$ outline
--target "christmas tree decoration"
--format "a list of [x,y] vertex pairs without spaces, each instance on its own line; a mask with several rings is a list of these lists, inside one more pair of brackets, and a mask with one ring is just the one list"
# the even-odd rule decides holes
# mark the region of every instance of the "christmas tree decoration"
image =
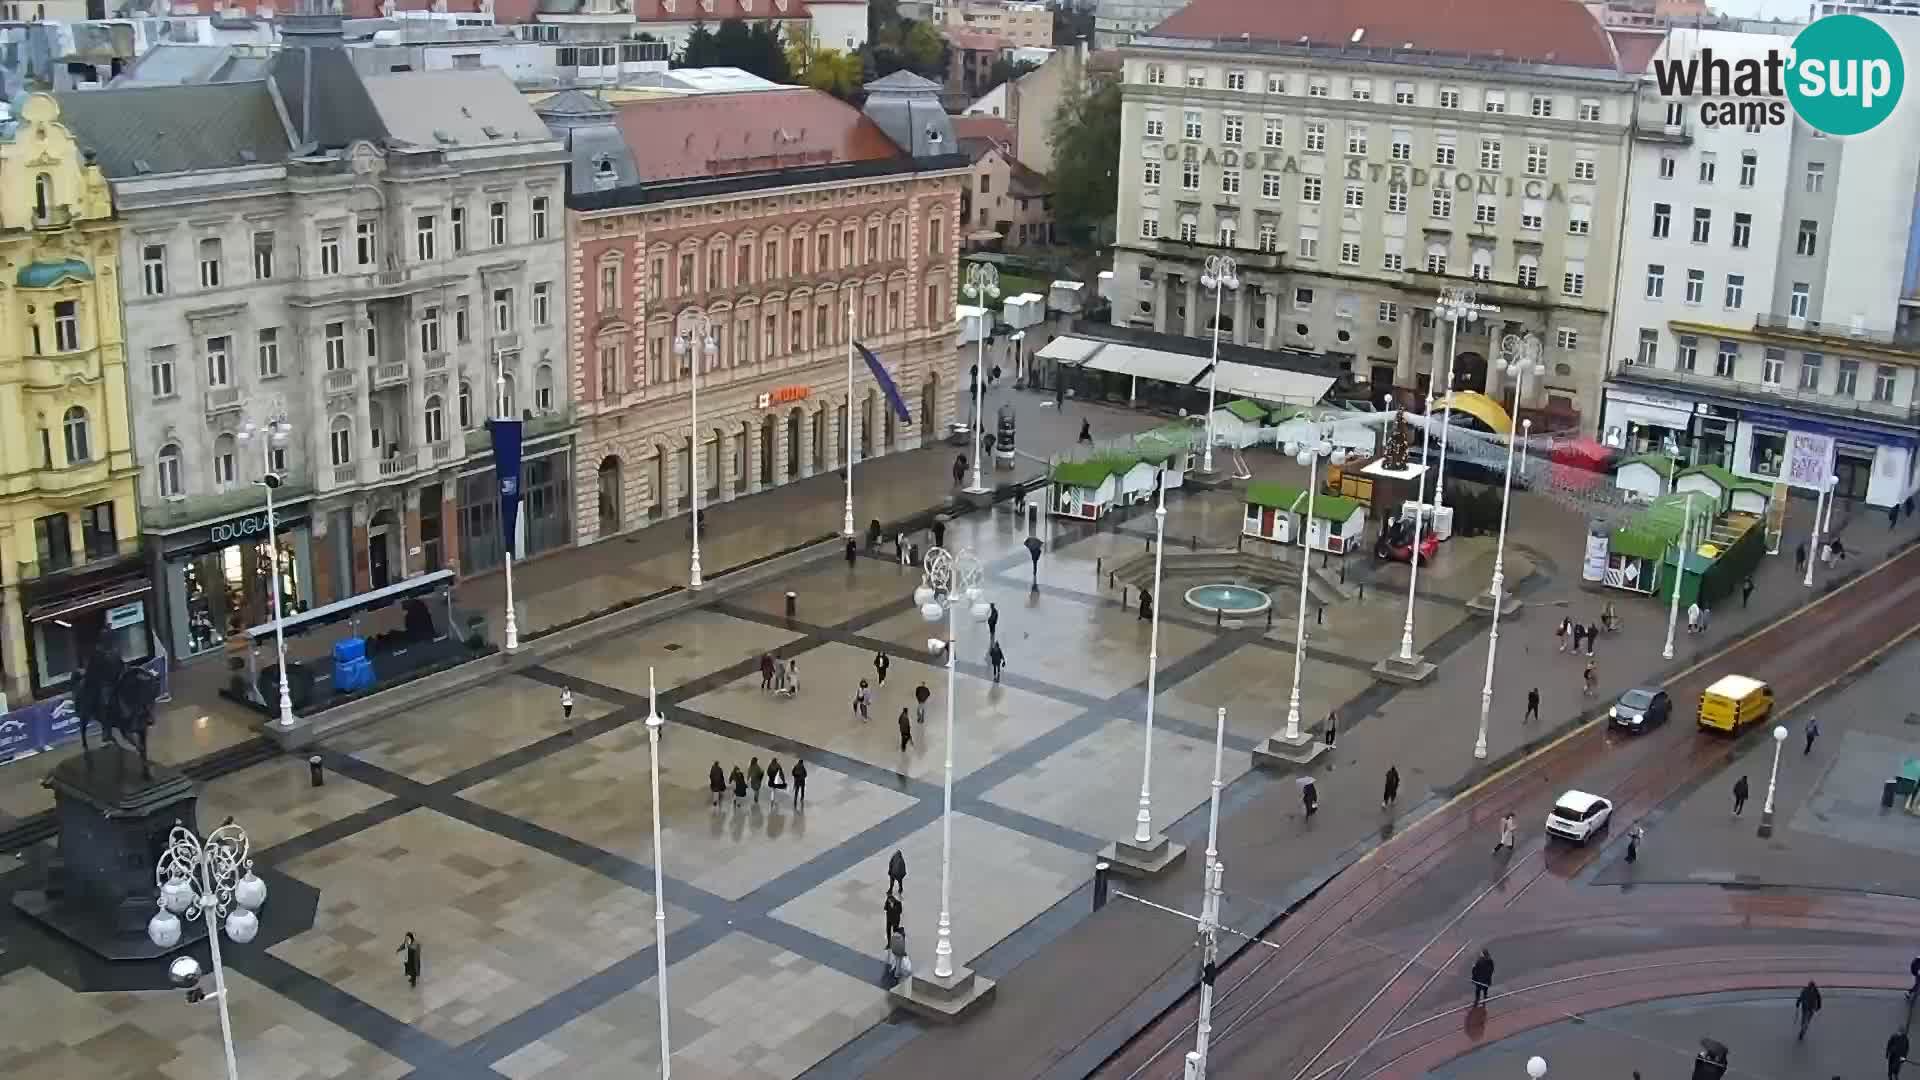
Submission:
[[1384,469],[1400,472],[1409,469],[1409,456],[1410,428],[1404,410],[1400,410],[1388,430],[1383,455],[1382,465]]

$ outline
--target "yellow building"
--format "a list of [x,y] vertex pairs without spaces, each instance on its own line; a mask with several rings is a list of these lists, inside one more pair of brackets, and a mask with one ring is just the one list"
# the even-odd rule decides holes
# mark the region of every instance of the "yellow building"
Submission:
[[51,95],[33,94],[0,137],[0,602],[0,660],[11,707],[66,690],[72,673],[102,634],[109,635],[129,661],[152,655],[145,600],[150,586],[139,553],[136,482],[128,409],[118,261],[120,229],[105,176],[82,156]]

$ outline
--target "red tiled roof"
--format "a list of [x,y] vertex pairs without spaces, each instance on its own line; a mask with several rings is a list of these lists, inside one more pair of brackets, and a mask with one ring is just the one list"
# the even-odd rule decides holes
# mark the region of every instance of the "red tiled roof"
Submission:
[[701,19],[711,24],[734,18],[749,20],[803,18],[808,17],[807,0],[786,0],[786,10],[782,11],[773,0],[682,0],[632,0],[632,9],[636,22],[690,22]]
[[1005,40],[999,35],[987,32],[954,29],[944,31],[945,40],[956,50],[977,51],[997,51],[1008,46]]
[[781,167],[846,163],[897,157],[900,151],[878,126],[858,110],[824,92],[807,88],[708,94],[628,102],[618,106],[616,121],[633,156],[641,181],[660,181],[759,172]]
[[1652,59],[1657,53],[1666,36],[1665,30],[1652,30],[1613,29],[1608,31],[1618,56],[1619,70],[1626,74],[1643,75],[1649,71]]
[[1356,30],[1365,30],[1357,46],[1396,49],[1409,44],[1415,49],[1486,56],[1499,51],[1507,60],[1544,62],[1583,67],[1615,68],[1615,57],[1600,23],[1575,0],[1194,0],[1153,31],[1158,36],[1224,39],[1248,36],[1256,40],[1291,43],[1304,39],[1318,45],[1349,45]]
[[1007,118],[988,115],[963,115],[950,118],[956,139],[980,138],[1003,143],[1011,143],[1015,137],[1012,122]]

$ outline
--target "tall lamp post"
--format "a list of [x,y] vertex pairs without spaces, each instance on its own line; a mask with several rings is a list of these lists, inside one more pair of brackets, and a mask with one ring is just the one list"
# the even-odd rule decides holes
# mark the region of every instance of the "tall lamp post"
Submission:
[[699,589],[703,584],[700,551],[700,459],[705,445],[698,428],[698,386],[704,367],[711,363],[718,350],[709,315],[704,312],[694,312],[684,317],[692,324],[677,334],[673,347],[675,354],[692,361],[690,391],[689,488],[691,525],[690,588]]
[[1024,387],[1025,383],[1025,365],[1024,342],[1026,331],[1022,329],[1012,333],[1009,340],[1014,362],[1014,375],[1016,386]]
[[[1488,755],[1487,736],[1501,619],[1507,599],[1504,589],[1504,546],[1509,516],[1516,443],[1530,436],[1531,420],[1523,420],[1518,438],[1509,437],[1503,486],[1502,513],[1496,547],[1496,556],[1489,593],[1491,604],[1491,621],[1478,727],[1474,749],[1474,758],[1484,760]],[[1524,386],[1527,376],[1544,374],[1544,365],[1539,362],[1539,346],[1536,338],[1509,335],[1502,342],[1502,353],[1512,357],[1505,370],[1515,379],[1515,412],[1524,398]]]
[[[517,512],[514,516],[515,528],[507,531],[502,521],[506,601],[504,637],[506,652],[516,652],[519,644],[514,588],[513,565],[517,551],[517,534],[522,515]],[[513,419],[508,398],[506,374],[506,356],[504,352],[496,352],[497,367],[496,376],[496,417],[509,421]]]
[[982,312],[974,379],[974,400],[972,485],[962,490],[970,494],[983,494],[989,490],[983,484],[980,458],[984,423],[985,343],[993,324],[990,303],[1000,295],[997,269],[989,263],[972,262],[967,269],[964,293],[970,299],[978,299]]
[[1154,834],[1151,813],[1151,776],[1158,660],[1158,638],[1166,515],[1164,475],[1158,485],[1158,501],[1155,511],[1154,568],[1150,595],[1153,601],[1150,627],[1142,775],[1135,830],[1131,842],[1117,842],[1100,857],[1138,874],[1155,874],[1172,868],[1185,851],[1184,846],[1171,844],[1166,836]]
[[1831,501],[1838,482],[1838,476],[1829,476],[1823,490],[1817,494],[1812,541],[1803,582],[1804,587],[1812,588],[1813,584],[1813,569],[1820,556],[1822,525],[1823,499],[1829,515]]
[[1214,771],[1210,787],[1208,839],[1202,907],[1199,927],[1202,936],[1203,964],[1195,1050],[1186,1055],[1184,1080],[1204,1080],[1212,1033],[1213,988],[1216,971],[1224,867],[1218,858],[1217,839],[1220,799],[1223,788],[1222,769],[1226,708],[1217,708]]
[[250,418],[244,421],[238,433],[240,442],[250,445],[257,440],[261,452],[262,474],[258,484],[264,489],[266,504],[267,542],[272,579],[272,608],[279,683],[279,723],[284,727],[293,727],[295,720],[292,706],[283,627],[283,586],[273,493],[284,481],[275,468],[275,452],[283,452],[289,441],[291,425],[282,409],[276,405],[262,426]]
[[[266,900],[267,888],[253,872],[248,836],[240,826],[228,822],[203,839],[178,824],[171,831],[156,867],[159,910],[148,924],[149,939],[162,949],[171,949],[181,940],[184,920],[205,919],[215,990],[203,996],[195,986],[188,999],[197,1002],[209,995],[217,1000],[228,1080],[237,1080],[238,1075],[220,944],[222,928],[233,941],[243,945],[253,940],[260,929],[256,912]],[[176,980],[190,984],[198,983],[198,964],[183,956],[170,967]]]
[[937,623],[943,616],[948,620],[947,637],[943,644],[947,668],[946,723],[943,775],[941,901],[934,976],[943,980],[953,978],[950,899],[951,895],[951,871],[953,754],[959,617],[962,605],[976,622],[986,621],[991,609],[983,597],[980,586],[985,568],[972,550],[953,551],[935,546],[925,555],[923,584],[913,594],[923,616],[929,623]]
[[1670,603],[1669,622],[1662,654],[1663,659],[1672,660],[1675,653],[1675,635],[1679,606],[1678,602],[1683,579],[1686,555],[1693,547],[1691,533],[1693,525],[1692,509],[1694,492],[1688,492],[1686,498],[1682,533],[1676,559],[1675,576]]
[[1430,420],[1435,400],[1430,394],[1426,401],[1426,412],[1423,418],[1422,435],[1421,473],[1416,486],[1416,519],[1409,560],[1410,566],[1409,592],[1398,659],[1405,664],[1417,663],[1413,649],[1414,610],[1426,505],[1425,477],[1431,444],[1429,424],[1424,421]]
[[1772,836],[1777,779],[1780,761],[1781,748],[1789,733],[1785,725],[1776,725],[1771,732],[1774,749],[1765,802],[1763,806],[1757,836],[1767,837]]
[[1209,378],[1206,426],[1206,443],[1203,454],[1202,473],[1213,473],[1214,423],[1215,396],[1219,361],[1220,321],[1223,291],[1238,289],[1237,264],[1231,256],[1218,254],[1207,257],[1201,279],[1202,287],[1214,290],[1215,298]]
[[1321,436],[1316,429],[1314,441],[1289,442],[1284,450],[1309,470],[1306,509],[1300,536],[1302,554],[1301,575],[1296,622],[1295,657],[1286,726],[1282,738],[1283,742],[1298,744],[1301,740],[1301,673],[1306,657],[1304,649],[1306,604],[1311,560],[1311,534],[1317,485],[1316,470],[1319,461],[1324,457],[1334,465],[1344,465],[1346,453]]
[[1475,290],[1452,287],[1441,290],[1436,308],[1437,313],[1447,319],[1450,327],[1444,385],[1439,396],[1445,411],[1442,418],[1441,446],[1434,492],[1433,505],[1437,508],[1444,505],[1444,472],[1446,463],[1452,406],[1454,372],[1460,321],[1474,322],[1483,314],[1500,312],[1497,306],[1478,303]]
[[[855,325],[854,290],[848,290],[846,311],[847,359],[847,401],[843,435],[845,439],[845,498],[842,536],[850,540],[856,536],[853,512],[853,479],[854,457],[853,420],[855,341]],[[932,424],[932,417],[925,417],[922,424]]]
[[664,718],[658,710],[653,668],[649,667],[649,713],[645,722],[649,738],[652,817],[653,866],[655,882],[655,946],[657,966],[657,990],[661,1072],[661,1080],[670,1080],[670,1066],[669,1014],[666,947],[667,928],[664,901],[664,883],[660,808],[659,747]]

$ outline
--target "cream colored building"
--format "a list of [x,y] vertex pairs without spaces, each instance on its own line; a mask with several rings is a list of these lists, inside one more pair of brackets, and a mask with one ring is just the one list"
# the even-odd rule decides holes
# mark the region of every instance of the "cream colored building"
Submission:
[[[1359,26],[1326,43],[1327,24],[1242,0],[1197,0],[1158,29],[1126,46],[1113,320],[1118,323],[1195,336],[1209,332],[1213,301],[1199,282],[1208,255],[1234,256],[1242,287],[1224,298],[1221,332],[1236,343],[1343,357],[1370,395],[1427,385],[1448,328],[1432,316],[1441,289],[1463,286],[1500,311],[1459,329],[1455,379],[1467,388],[1502,394],[1497,345],[1502,335],[1527,331],[1541,338],[1549,372],[1524,403],[1567,422],[1597,416],[1634,96],[1634,81],[1616,72],[1606,35],[1582,8],[1559,0],[1500,10],[1492,0],[1468,0],[1468,33],[1404,0],[1375,0],[1363,14],[1393,47],[1373,48]],[[1230,26],[1247,36],[1230,48],[1217,46]]]
[[1050,47],[1052,43],[1052,11],[1046,4],[1024,0],[954,0],[936,8],[941,25],[947,29],[987,33],[1000,37],[1008,47]]

